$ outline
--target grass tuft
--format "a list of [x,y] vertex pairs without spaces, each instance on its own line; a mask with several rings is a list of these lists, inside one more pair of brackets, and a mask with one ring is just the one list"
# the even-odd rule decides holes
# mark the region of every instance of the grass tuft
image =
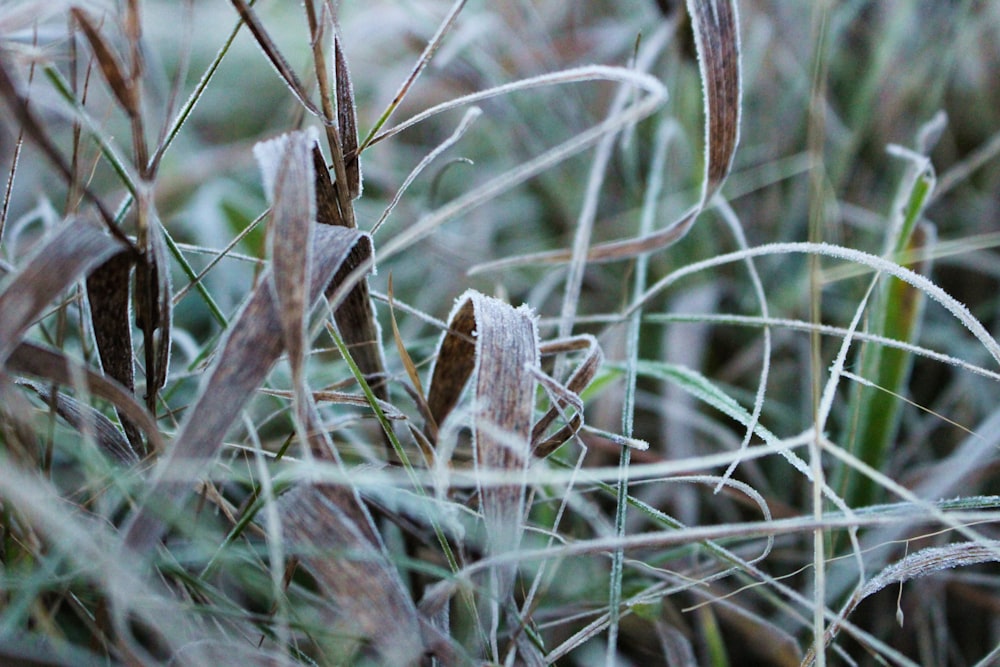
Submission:
[[20,0],[0,7],[0,163],[6,171],[0,213],[0,664],[258,665],[992,664],[1000,651],[996,623],[1000,521],[996,235],[990,224],[1000,216],[1000,98],[996,3],[783,3],[766,0],[702,0],[614,3],[416,1],[409,3],[123,1],[117,14],[97,5]]

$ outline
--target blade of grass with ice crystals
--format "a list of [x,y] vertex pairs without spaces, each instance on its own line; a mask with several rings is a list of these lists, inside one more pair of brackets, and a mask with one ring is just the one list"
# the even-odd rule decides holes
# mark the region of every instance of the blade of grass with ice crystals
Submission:
[[[589,262],[603,262],[621,260],[664,249],[684,237],[721,187],[730,173],[738,141],[742,107],[742,78],[738,13],[735,0],[688,0],[687,4],[696,43],[704,97],[705,128],[704,169],[700,201],[663,229],[634,238],[604,243],[590,247],[586,254]],[[527,255],[479,265],[471,273],[535,263],[564,263],[572,260],[572,254],[568,249]]]
[[[179,503],[190,493],[196,480],[221,447],[223,437],[241,409],[261,384],[284,350],[283,339],[284,333],[269,277],[265,275],[231,326],[212,367],[205,375],[199,397],[187,413],[171,450],[159,464],[156,476],[145,500],[130,518],[125,529],[125,545],[136,552],[147,553],[165,531],[167,519],[177,516]],[[354,245],[371,243],[365,234],[345,228],[319,225],[314,228],[311,243],[313,247],[313,263],[308,302],[314,303]]]
[[[1000,549],[1000,542],[995,542],[983,544],[974,542],[959,542],[944,546],[927,548],[909,555],[893,563],[874,576],[855,592],[837,619],[830,624],[824,636],[824,645],[828,646],[838,633],[847,617],[865,599],[891,585],[904,583],[911,580],[932,575],[937,572],[980,564],[998,562],[997,554]],[[803,666],[813,664],[815,656],[815,647],[813,647],[802,662]],[[903,625],[902,610],[897,610],[898,624]]]
[[[441,424],[456,405],[470,376],[473,384],[474,440],[476,470],[509,471],[515,477],[525,471],[531,455],[530,447],[535,386],[534,370],[539,366],[538,335],[535,315],[526,307],[515,308],[503,302],[470,290],[459,297],[449,319],[449,327],[439,346],[428,392],[428,405],[436,423]],[[492,556],[515,552],[519,548],[525,515],[525,486],[523,482],[479,485],[479,497],[487,536],[486,553]],[[492,570],[490,598],[493,609],[493,648],[499,605],[505,605],[512,594],[516,565],[510,564]]]
[[[876,386],[859,387],[853,392],[849,413],[853,417],[850,424],[849,449],[861,460],[876,469],[882,469],[898,432],[902,403],[896,396],[905,395],[913,356],[899,347],[889,348],[866,342],[861,349],[861,375]],[[932,226],[918,224],[934,190],[935,174],[927,157],[914,155],[901,188],[887,232],[886,251],[890,256],[905,252],[932,252],[935,236]],[[924,293],[895,277],[886,277],[881,285],[875,313],[870,313],[873,324],[870,334],[910,343],[916,342],[923,314]],[[836,486],[850,506],[857,507],[876,503],[879,498],[879,489],[872,479],[844,467],[837,469]],[[930,260],[922,260],[913,268],[920,275],[929,275]]]
[[[641,237],[647,235],[653,228],[655,207],[660,195],[664,178],[668,145],[676,131],[675,123],[663,122],[657,130],[644,196],[639,232]],[[622,437],[631,439],[634,433],[635,401],[638,374],[635,368],[639,358],[639,345],[642,326],[641,310],[632,314],[627,324],[625,357],[626,361],[622,413]],[[607,655],[610,660],[614,660],[617,650],[622,594],[624,553],[617,549],[612,556],[612,565],[609,580],[608,616],[609,622]],[[624,446],[619,455],[619,474],[614,492],[616,505],[615,512],[615,531],[623,537],[627,531],[627,513],[630,496],[629,485],[631,454]],[[632,291],[635,299],[640,298],[648,283],[649,255],[640,255],[635,261],[635,276]]]

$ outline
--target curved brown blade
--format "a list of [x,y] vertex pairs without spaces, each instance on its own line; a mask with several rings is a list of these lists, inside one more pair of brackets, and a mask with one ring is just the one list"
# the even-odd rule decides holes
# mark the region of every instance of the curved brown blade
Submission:
[[21,341],[22,336],[43,311],[56,297],[93,268],[102,264],[122,249],[122,245],[93,225],[78,219],[70,219],[41,243],[32,256],[9,282],[0,295],[0,366],[4,365],[10,353]]
[[86,383],[86,390],[91,394],[108,401],[123,415],[146,433],[151,449],[162,452],[164,448],[157,425],[150,415],[135,399],[132,393],[115,381],[99,374],[66,356],[60,351],[31,343],[23,342],[12,351],[7,361],[7,370],[16,375],[29,375],[74,388],[81,377]]
[[48,389],[32,382],[22,381],[18,384],[28,387],[44,400],[53,404],[57,414],[77,431],[91,435],[98,446],[121,464],[131,465],[139,462],[140,457],[115,424],[96,409],[58,391]]
[[[603,361],[603,353],[596,339],[591,335],[586,334],[562,340],[548,342],[541,347],[542,356],[570,351],[587,350],[586,355],[574,370],[564,387],[551,378],[547,378],[547,387],[555,394],[556,404],[547,411],[535,424],[532,430],[532,440],[533,454],[540,458],[546,457],[575,435],[583,423],[582,414],[582,401],[579,395],[590,384]],[[572,406],[576,412],[565,426],[549,437],[542,440],[548,428],[567,408]]]
[[307,131],[289,133],[256,145],[254,150],[263,178],[266,193],[271,205],[271,223],[267,237],[272,263],[270,278],[274,291],[293,379],[298,384],[305,358],[306,334],[307,297],[306,293],[312,257],[309,235],[316,213],[312,151],[316,143],[316,133]]
[[[643,236],[618,240],[591,246],[586,257],[591,262],[618,261],[661,250],[672,245],[684,237],[721,187],[730,173],[739,137],[739,129],[742,110],[742,92],[738,14],[735,0],[688,0],[687,4],[695,39],[704,96],[705,125],[704,170],[700,201],[664,228]],[[540,263],[565,263],[571,259],[571,250],[548,251],[485,263],[474,268],[474,273],[497,270],[506,267]]]

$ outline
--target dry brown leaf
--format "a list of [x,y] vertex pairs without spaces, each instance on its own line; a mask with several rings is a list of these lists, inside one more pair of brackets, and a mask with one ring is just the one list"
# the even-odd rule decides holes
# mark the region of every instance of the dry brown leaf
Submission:
[[348,197],[353,200],[361,195],[360,157],[358,153],[358,137],[354,93],[349,71],[339,35],[334,35],[334,45],[336,84],[337,114],[341,147],[341,155],[343,155]]
[[688,0],[687,5],[694,31],[705,98],[705,108],[707,119],[707,151],[705,189],[701,203],[706,204],[719,188],[729,174],[739,135],[741,108],[741,83],[739,27],[735,0]]
[[[171,450],[158,465],[158,473],[146,499],[130,519],[125,529],[127,547],[141,553],[148,552],[164,532],[166,515],[180,511],[178,505],[189,495],[194,483],[205,471],[205,467],[217,454],[227,431],[241,409],[260,386],[284,350],[284,333],[269,277],[265,276],[233,322],[212,367],[204,376],[199,397],[187,413]],[[335,271],[354,247],[362,244],[370,254],[370,239],[357,230],[321,225],[314,227],[311,241],[313,248],[313,271],[310,277],[309,304],[315,303]]]
[[367,639],[385,665],[407,665],[419,663],[425,651],[419,615],[396,570],[384,554],[359,528],[354,498],[348,490],[337,487],[302,486],[286,493],[278,501],[282,522],[282,536],[288,553],[296,555],[314,577],[322,590],[333,599],[340,620],[355,637]]
[[139,462],[140,457],[119,429],[109,419],[92,407],[57,391],[52,391],[32,382],[22,381],[18,383],[30,388],[40,397],[54,406],[56,413],[77,431],[91,435],[98,446],[117,461],[125,465],[132,465]]
[[119,412],[145,432],[152,449],[161,453],[164,449],[157,425],[147,411],[137,403],[132,393],[113,380],[99,374],[66,356],[62,352],[30,343],[22,342],[9,356],[6,366],[8,371],[17,375],[29,375],[62,385],[77,388],[77,383],[81,378],[85,383],[87,392],[110,402]]
[[137,94],[128,77],[124,75],[125,69],[113,50],[97,29],[86,12],[78,7],[73,7],[70,11],[81,28],[92,50],[107,84],[124,111],[131,117],[137,117],[140,113]]
[[735,0],[688,0],[687,5],[695,38],[704,97],[704,110],[706,118],[705,151],[705,169],[699,203],[666,228],[641,238],[601,244],[590,249],[588,259],[592,261],[620,260],[662,249],[674,243],[685,235],[729,175],[738,142],[742,100],[739,27]]
[[[104,374],[119,383],[131,392],[135,389],[131,325],[129,318],[129,284],[134,258],[127,250],[116,255],[94,270],[87,279],[87,297],[95,340]],[[131,445],[141,451],[142,445],[136,426],[119,411],[119,416]]]
[[306,349],[306,318],[308,305],[306,292],[312,257],[309,241],[310,230],[316,215],[312,151],[316,143],[316,133],[308,131],[290,133],[256,145],[254,152],[261,170],[267,196],[271,203],[272,223],[268,231],[268,242],[272,264],[271,278],[293,379],[297,386],[301,379]]
[[70,287],[78,279],[95,267],[101,265],[122,249],[121,245],[94,225],[79,219],[70,219],[42,242],[17,274],[9,280],[0,297],[0,366],[3,366],[9,354],[19,343],[27,330],[55,298]]

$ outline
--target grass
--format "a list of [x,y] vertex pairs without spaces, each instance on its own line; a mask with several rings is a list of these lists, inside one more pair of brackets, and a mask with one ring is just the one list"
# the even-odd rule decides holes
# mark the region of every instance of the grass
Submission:
[[25,0],[0,6],[0,150],[6,175],[0,231],[0,662],[30,664],[794,664],[991,665],[997,660],[998,446],[995,246],[1000,184],[996,29],[1000,12],[987,2],[741,2],[702,0],[637,4],[428,2],[344,4],[122,2],[119,11]]

